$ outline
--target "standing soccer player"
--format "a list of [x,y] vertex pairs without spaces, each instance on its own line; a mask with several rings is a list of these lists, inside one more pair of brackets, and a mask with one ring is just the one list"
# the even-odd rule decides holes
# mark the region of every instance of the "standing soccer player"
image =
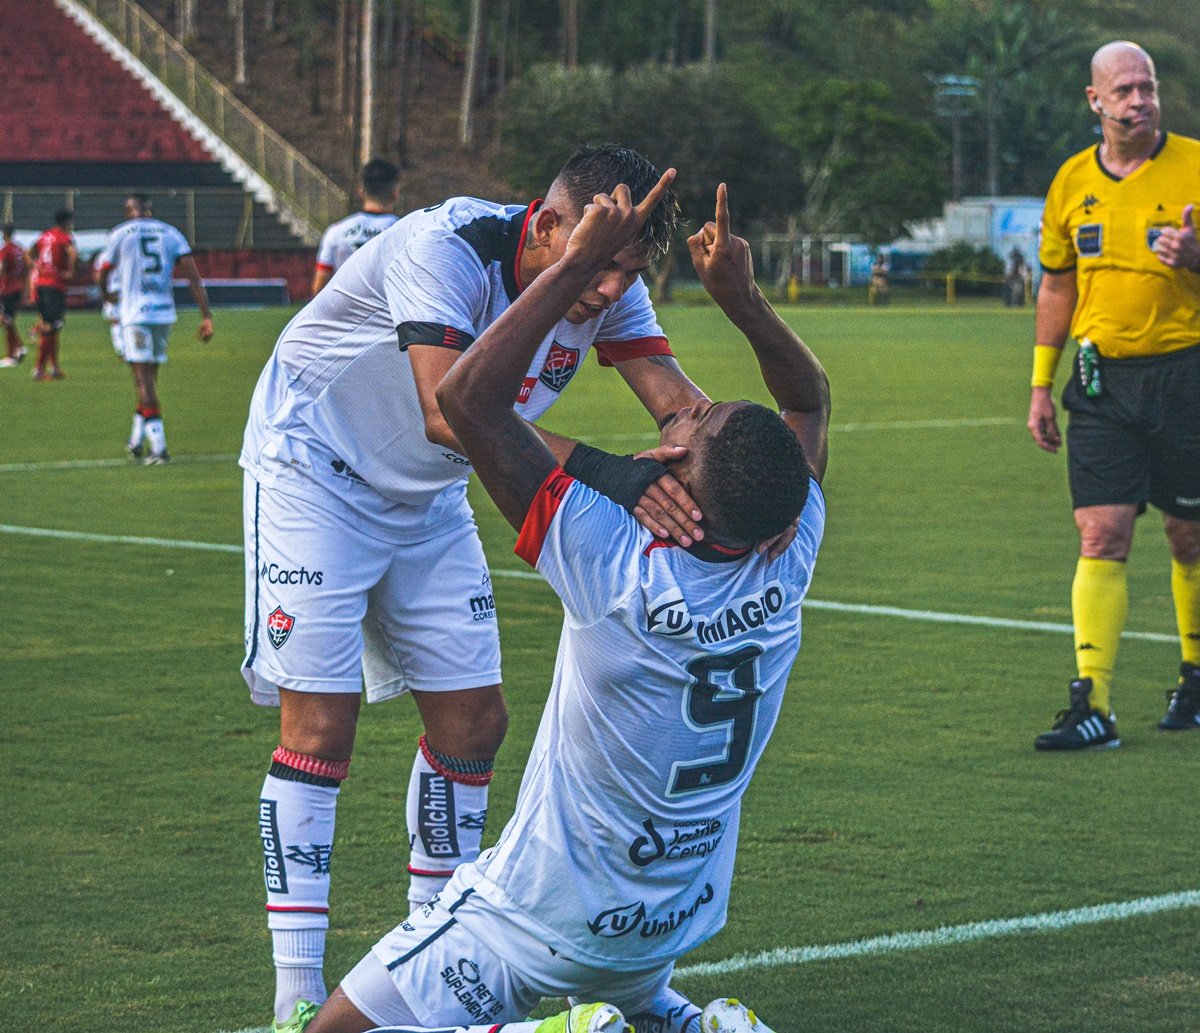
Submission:
[[1158,86],[1151,57],[1138,45],[1120,40],[1099,48],[1092,60],[1087,99],[1100,121],[1103,141],[1067,160],[1050,186],[1043,218],[1040,258],[1044,273],[1037,300],[1035,357],[1028,427],[1037,445],[1054,453],[1062,443],[1050,387],[1068,332],[1081,344],[1062,401],[1070,415],[1067,431],[1070,490],[1081,547],[1071,592],[1077,676],[1069,685],[1069,704],[1050,730],[1034,739],[1038,750],[1080,750],[1121,744],[1110,703],[1111,682],[1128,606],[1126,566],[1137,516],[1150,504],[1161,510],[1171,557],[1171,583],[1182,652],[1180,674],[1160,729],[1179,730],[1200,728],[1200,248],[1192,215],[1200,197],[1200,141],[1161,131]]
[[[325,999],[323,967],[337,796],[349,769],[364,683],[369,703],[411,693],[426,731],[417,744],[407,788],[410,900],[414,907],[434,897],[459,864],[479,856],[494,758],[507,730],[494,599],[487,565],[466,494],[470,464],[439,410],[435,389],[468,345],[563,255],[571,231],[594,196],[626,182],[641,200],[660,179],[652,164],[629,149],[608,145],[579,151],[568,160],[542,200],[512,206],[461,197],[410,215],[354,253],[335,278],[284,330],[255,390],[240,460],[245,476],[246,648],[243,670],[255,703],[280,706],[280,740],[262,788],[258,814],[276,973],[275,1028],[292,1030],[304,1009]],[[622,253],[584,287],[562,320],[546,333],[510,401],[528,421],[542,416],[568,386],[591,350],[620,373],[657,423],[703,396],[672,356],[639,274],[668,246],[678,213],[673,197],[655,209],[638,247]],[[680,507],[672,511],[661,485],[652,488],[638,506],[649,526],[691,544],[699,513],[671,479]]]
[[3,324],[6,337],[6,355],[0,362],[0,368],[15,367],[23,360],[27,352],[21,341],[16,325],[16,315],[27,284],[28,263],[25,251],[13,239],[15,228],[14,223],[6,223],[3,227],[3,244],[0,248],[0,320]]
[[[172,286],[172,273],[177,266],[183,273],[201,315],[196,337],[202,342],[210,340],[214,332],[208,297],[185,237],[174,227],[153,217],[151,200],[143,194],[130,194],[125,203],[126,220],[111,231],[94,271],[94,281],[105,289],[107,300],[116,302],[125,360],[133,373],[137,402],[127,447],[130,456],[148,465],[166,464],[170,459],[157,390],[158,368],[167,361],[167,346],[170,328],[177,319]],[[116,280],[116,298],[109,293],[110,272]]]
[[355,251],[399,220],[394,211],[399,195],[399,169],[391,162],[376,158],[364,165],[359,176],[358,193],[363,206],[360,211],[329,226],[320,241],[312,284],[312,296],[316,295]]
[[75,274],[78,253],[71,231],[73,212],[61,209],[54,216],[55,225],[40,236],[27,256],[33,267],[31,281],[40,320],[34,327],[39,343],[37,358],[32,376],[35,380],[62,379],[64,375],[59,364],[59,341],[60,333],[65,324],[66,304],[66,290]]
[[[410,1033],[619,1033],[628,1021],[654,1033],[770,1033],[765,1025],[735,1000],[719,999],[702,1010],[669,986],[675,961],[723,928],[736,850],[741,801],[776,721],[800,643],[801,603],[810,585],[826,517],[820,479],[827,460],[828,382],[819,361],[772,309],[754,283],[749,244],[730,234],[725,188],[718,188],[715,218],[689,240],[694,266],[706,289],[748,341],[780,413],[750,402],[700,399],[672,415],[660,432],[669,465],[705,511],[706,541],[684,549],[656,540],[618,505],[571,476],[574,451],[564,467],[509,405],[539,340],[562,317],[591,276],[629,243],[673,173],[636,207],[624,186],[596,196],[569,240],[565,256],[488,328],[444,380],[437,394],[444,412],[495,504],[519,533],[516,552],[540,572],[563,600],[564,621],[552,687],[510,822],[495,847],[458,869],[443,894],[385,935],[349,975],[309,1026],[309,1033],[356,1033],[382,1025]],[[610,490],[636,495],[655,473],[632,461],[578,446]],[[523,1020],[541,996],[593,1001],[541,1022]],[[799,534],[775,562],[753,545],[798,520]]]

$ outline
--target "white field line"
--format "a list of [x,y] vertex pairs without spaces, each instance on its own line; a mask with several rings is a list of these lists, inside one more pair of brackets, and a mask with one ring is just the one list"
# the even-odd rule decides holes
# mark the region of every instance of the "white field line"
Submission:
[[[1073,625],[1062,623],[1027,621],[977,615],[906,609],[888,606],[844,603],[808,598],[803,605],[809,609],[888,617],[935,623],[968,625],[1045,633],[1072,634]],[[101,534],[0,524],[0,533],[43,538],[106,544],[116,544],[226,553],[240,555],[243,550],[241,545],[135,536]],[[1179,641],[1176,635],[1126,630],[1123,638],[1171,644]],[[533,571],[513,569],[492,569],[492,577],[512,579],[542,581],[541,576]]]
[[[878,431],[968,428],[972,427],[1023,426],[1023,421],[1014,417],[982,417],[955,419],[937,419],[831,424],[830,433]],[[37,472],[47,470],[71,470],[122,467],[133,465],[128,458],[73,460],[0,464],[0,473]],[[197,463],[236,462],[237,455],[180,455],[172,462],[179,465]],[[655,434],[652,428],[643,433],[603,434],[598,436],[607,441],[639,441],[653,439]]]
[[703,963],[677,968],[674,975],[682,977],[724,975],[749,970],[799,965],[814,961],[842,959],[899,952],[987,940],[1019,934],[1052,932],[1079,926],[1114,922],[1151,914],[1200,907],[1200,891],[1186,891],[1129,901],[964,924],[931,930],[882,936],[842,943],[798,948],[782,948],[753,954],[743,953],[722,961]]
[[[989,920],[928,930],[888,935],[840,943],[793,948],[781,948],[755,953],[742,953],[721,961],[699,963],[676,968],[673,975],[680,978],[725,976],[742,972],[796,966],[818,961],[832,961],[868,956],[876,956],[997,939],[1018,934],[1051,933],[1080,926],[1110,923],[1153,914],[1200,907],[1200,891],[1186,891],[1067,910],[1040,913],[1013,918]],[[237,1033],[269,1033],[265,1027],[240,1029]]]

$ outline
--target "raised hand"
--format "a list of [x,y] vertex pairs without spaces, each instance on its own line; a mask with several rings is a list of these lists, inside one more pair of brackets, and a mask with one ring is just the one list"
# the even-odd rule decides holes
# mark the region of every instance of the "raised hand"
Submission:
[[665,171],[658,182],[638,205],[633,205],[627,184],[618,184],[611,194],[596,194],[591,203],[585,206],[581,219],[572,231],[567,243],[564,258],[572,257],[602,265],[634,242],[649,215],[666,194],[676,175],[676,169],[670,168]]
[[1168,227],[1164,228],[1155,242],[1154,249],[1159,260],[1169,267],[1174,268],[1200,269],[1200,242],[1197,238],[1194,222],[1194,206],[1189,204],[1183,209],[1180,228]]
[[717,187],[714,218],[688,239],[688,245],[697,274],[709,294],[726,310],[752,300],[755,292],[752,256],[749,243],[744,239],[731,234],[726,183]]

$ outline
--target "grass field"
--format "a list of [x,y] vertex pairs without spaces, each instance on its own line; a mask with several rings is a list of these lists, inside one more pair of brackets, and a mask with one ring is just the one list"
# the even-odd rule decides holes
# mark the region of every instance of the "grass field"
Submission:
[[[1066,497],[1064,460],[1037,451],[1024,430],[1032,315],[995,308],[785,309],[827,366],[834,390],[828,532],[806,614],[803,647],[780,723],[747,798],[729,927],[680,964],[676,986],[700,1001],[731,992],[748,1000],[777,1031],[1184,1033],[1200,1029],[1197,777],[1200,736],[1155,731],[1178,664],[1165,549],[1156,514],[1141,520],[1130,570],[1131,613],[1114,696],[1125,746],[1083,756],[1035,754],[1030,743],[1064,704],[1072,665],[1068,598],[1076,545]],[[134,395],[98,315],[72,314],[63,338],[65,382],[32,383],[28,366],[0,373],[0,741],[4,842],[0,857],[0,1022],[13,1031],[219,1031],[262,1027],[273,996],[254,805],[277,733],[277,715],[250,706],[241,677],[240,472],[235,463],[249,395],[287,311],[218,312],[218,336],[205,348],[188,339],[192,315],[184,314],[161,385],[175,465],[142,469],[121,459]],[[364,711],[352,775],[341,797],[327,977],[334,983],[405,909],[403,795],[418,724],[404,701]],[[555,597],[511,555],[512,534],[478,492],[475,503],[495,575],[512,723],[493,787],[489,842],[507,818],[550,679],[560,613]],[[745,345],[706,307],[667,309],[662,318],[685,367],[713,396],[762,398]],[[609,449],[629,451],[653,438],[615,374],[589,365],[549,424]]]

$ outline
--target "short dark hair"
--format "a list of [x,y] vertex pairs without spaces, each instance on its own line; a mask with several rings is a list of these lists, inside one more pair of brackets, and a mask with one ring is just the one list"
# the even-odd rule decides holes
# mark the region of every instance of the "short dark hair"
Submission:
[[131,192],[126,199],[127,202],[133,202],[137,207],[139,211],[152,212],[153,204],[151,198],[147,194],[139,192]]
[[[640,203],[661,178],[658,170],[650,161],[632,149],[613,144],[582,147],[570,156],[554,180],[564,188],[578,212],[582,212],[598,193],[610,194],[621,182],[628,186],[633,204]],[[673,190],[669,190],[650,215],[642,229],[638,242],[648,249],[652,261],[661,258],[668,250],[679,219],[679,201]]]
[[11,222],[5,222],[0,230],[4,237],[11,238],[15,232],[15,223]]
[[384,159],[374,158],[367,162],[361,170],[360,179],[364,195],[377,200],[389,200],[399,180],[400,170],[395,164]]
[[777,412],[756,403],[748,403],[731,414],[715,437],[706,445],[702,460],[701,479],[705,502],[706,522],[711,524],[717,537],[729,545],[748,545],[780,535],[799,515],[807,501],[811,471],[799,441]]
[[73,211],[64,209],[56,212],[54,216],[54,221],[57,226],[64,227],[73,221]]

